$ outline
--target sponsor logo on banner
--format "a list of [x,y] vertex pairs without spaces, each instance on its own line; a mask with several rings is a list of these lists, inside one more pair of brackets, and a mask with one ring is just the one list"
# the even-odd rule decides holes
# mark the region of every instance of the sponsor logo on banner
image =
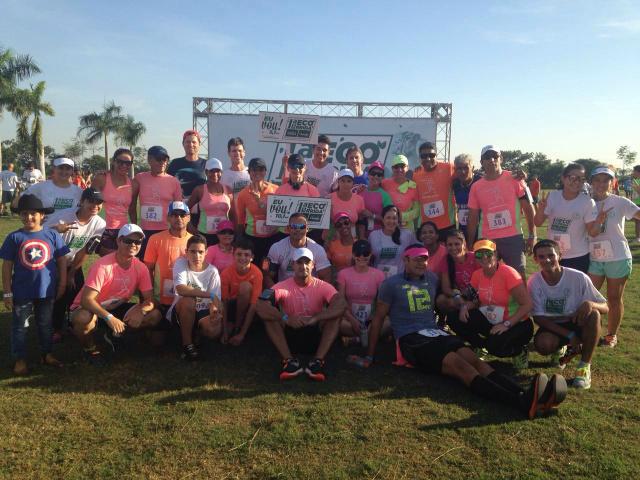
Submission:
[[316,144],[318,135],[318,126],[319,116],[305,115],[286,114],[267,112],[260,112],[258,119],[259,123],[259,141],[276,142],[291,142]]
[[280,195],[268,195],[267,206],[267,215],[266,224],[270,226],[287,226],[289,222],[289,217],[294,213],[303,213],[307,217],[309,228],[317,228],[328,229],[330,224],[331,200],[327,198],[314,198]]

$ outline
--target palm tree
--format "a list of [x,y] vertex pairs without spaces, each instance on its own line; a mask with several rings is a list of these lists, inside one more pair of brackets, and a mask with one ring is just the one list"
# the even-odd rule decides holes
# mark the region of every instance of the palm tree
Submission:
[[86,147],[84,143],[73,137],[70,142],[63,144],[64,154],[71,158],[77,166],[79,158],[83,156],[86,151]]
[[[146,126],[141,122],[136,122],[133,116],[129,114],[125,117],[121,126],[116,136],[116,142],[120,145],[124,145],[133,151],[137,143],[146,132]],[[131,172],[132,179],[134,175],[134,166],[132,163]]]
[[[46,81],[40,81],[35,87],[31,84],[30,89],[19,89],[15,91],[15,99],[16,105],[15,109],[18,113],[20,118],[17,129],[17,137],[22,141],[30,143],[33,155],[39,157],[39,164],[41,172],[45,175],[45,166],[44,162],[45,158],[42,132],[43,128],[43,122],[42,115],[54,116],[55,113],[49,102],[43,102],[42,98],[46,85]],[[29,117],[33,117],[30,129],[29,126]]]
[[113,100],[104,106],[102,113],[92,112],[79,118],[80,124],[78,131],[78,135],[85,135],[85,142],[90,145],[96,143],[104,136],[104,141],[106,164],[107,171],[110,169],[110,164],[108,146],[108,135],[112,133],[118,133],[121,125],[124,119],[121,114],[122,107],[116,106]]

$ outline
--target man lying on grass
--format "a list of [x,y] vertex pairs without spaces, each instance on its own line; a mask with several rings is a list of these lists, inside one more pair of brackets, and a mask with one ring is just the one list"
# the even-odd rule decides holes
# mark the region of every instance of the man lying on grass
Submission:
[[368,354],[360,364],[367,367],[372,363],[384,318],[389,315],[394,336],[399,342],[399,347],[405,360],[423,372],[440,373],[455,378],[469,388],[474,394],[518,409],[526,414],[530,419],[547,414],[564,400],[567,389],[564,377],[556,374],[550,379],[543,373],[536,374],[529,389],[525,391],[520,385],[508,377],[496,371],[476,356],[474,352],[455,336],[449,334],[438,327],[434,314],[434,301],[436,297],[437,279],[433,273],[427,271],[428,252],[421,244],[409,245],[404,252],[405,271],[390,277],[380,285],[375,315],[370,326]]

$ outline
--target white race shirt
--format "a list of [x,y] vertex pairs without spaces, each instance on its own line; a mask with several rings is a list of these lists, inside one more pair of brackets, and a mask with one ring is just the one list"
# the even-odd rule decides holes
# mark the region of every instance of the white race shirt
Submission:
[[235,171],[228,169],[223,171],[219,182],[231,189],[235,199],[236,195],[250,183],[250,177],[247,168],[241,171]]
[[77,207],[79,205],[83,190],[76,185],[71,184],[66,188],[62,188],[55,185],[51,179],[47,181],[36,183],[27,188],[24,194],[32,194],[39,198],[43,204],[43,207],[48,208],[52,207],[57,211],[69,208]]
[[[174,300],[167,313],[166,318],[171,320],[172,316],[172,312],[179,300],[183,297],[178,294],[175,287],[179,285],[186,285],[204,291],[213,291],[219,300],[221,297],[221,286],[220,277],[217,269],[213,265],[209,264],[207,268],[201,272],[195,272],[189,269],[188,259],[184,257],[180,257],[174,262],[173,269],[173,282],[175,294]],[[196,298],[196,311],[208,310],[212,299],[208,298]]]
[[337,188],[338,174],[338,170],[328,163],[321,169],[316,168],[313,164],[313,159],[306,160],[306,166],[304,176],[304,180],[307,181],[316,187],[321,198],[323,198],[332,193],[332,189]]
[[604,201],[604,209],[607,210],[613,207],[613,210],[608,213],[608,219],[603,223],[602,232],[598,236],[589,238],[590,260],[604,262],[631,259],[632,257],[628,243],[624,234],[625,219],[631,219],[640,209],[640,208],[627,198],[614,195],[610,195],[603,201],[596,201],[596,208],[586,221],[595,221]]
[[34,184],[38,182],[39,180],[44,178],[42,174],[39,169],[33,169],[35,170],[31,171],[27,169],[23,172],[22,179],[28,184]]
[[595,211],[595,202],[588,196],[579,194],[575,199],[569,201],[564,199],[561,191],[554,191],[549,195],[544,213],[548,218],[548,238],[554,240],[561,245],[563,258],[568,259],[583,256],[589,254],[589,244],[586,225],[587,217],[591,218],[591,214]]
[[101,236],[105,229],[106,225],[105,220],[95,214],[85,225],[81,225],[78,220],[77,215],[78,208],[71,208],[69,209],[61,210],[51,215],[49,215],[43,225],[45,227],[51,227],[63,223],[70,224],[68,223],[76,222],[77,229],[72,229],[61,235],[63,239],[70,249],[70,253],[66,255],[67,262],[71,262],[77,253],[86,245],[89,240],[95,236]]
[[15,191],[18,178],[16,173],[12,171],[8,170],[4,170],[0,175],[2,180],[2,187],[3,191],[11,192]]
[[[293,254],[296,249],[291,245],[289,236],[273,244],[270,248],[268,253],[268,257],[271,263],[279,265],[278,274],[278,282],[281,282],[289,278],[294,276],[293,263]],[[303,248],[307,248],[313,253],[315,266],[312,274],[317,278],[317,270],[321,270],[332,266],[328,259],[324,248],[317,244],[314,240],[308,238]]]
[[410,230],[400,229],[400,245],[393,242],[392,237],[384,234],[382,230],[374,230],[370,235],[368,240],[371,245],[374,258],[374,268],[377,268],[383,272],[387,278],[390,276],[404,271],[403,252],[410,244],[421,244]]

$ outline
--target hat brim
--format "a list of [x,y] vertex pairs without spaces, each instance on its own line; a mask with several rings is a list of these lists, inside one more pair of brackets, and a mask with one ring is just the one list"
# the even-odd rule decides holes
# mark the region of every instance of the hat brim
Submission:
[[51,207],[39,209],[26,208],[20,209],[19,207],[15,207],[11,206],[10,208],[12,213],[18,213],[18,214],[23,210],[34,210],[42,213],[46,215],[49,215],[55,213],[55,209]]

